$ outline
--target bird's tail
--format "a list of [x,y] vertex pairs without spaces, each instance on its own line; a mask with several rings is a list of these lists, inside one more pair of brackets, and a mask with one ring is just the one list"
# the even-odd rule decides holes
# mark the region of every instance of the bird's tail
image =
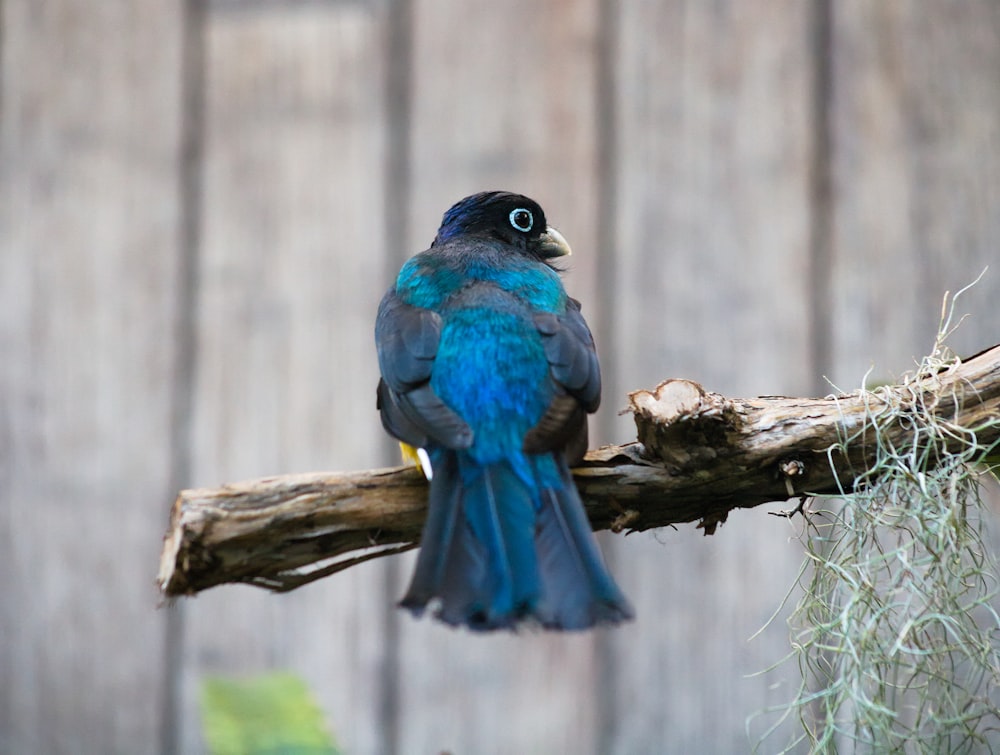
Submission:
[[[447,450],[433,454],[433,474],[429,498],[429,509],[414,577],[401,605],[419,615],[432,600],[438,603],[436,615],[445,622],[481,630],[513,628],[526,619],[550,629],[584,629],[601,623],[616,623],[633,617],[631,608],[606,569],[568,468],[561,457],[543,457],[556,473],[543,476],[550,484],[543,486],[517,472],[509,460],[481,466],[465,452]],[[528,477],[542,477],[533,470]]]

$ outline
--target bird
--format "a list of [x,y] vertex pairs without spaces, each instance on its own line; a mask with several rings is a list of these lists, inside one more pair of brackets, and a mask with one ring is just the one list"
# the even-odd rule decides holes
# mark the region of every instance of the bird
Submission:
[[376,402],[383,427],[420,466],[429,482],[428,509],[415,570],[400,605],[419,618],[431,606],[438,620],[474,631],[515,630],[530,626],[569,631],[616,624],[633,618],[633,610],[604,563],[570,471],[587,449],[587,415],[598,410],[602,382],[594,341],[577,301],[566,294],[557,261],[571,253],[569,243],[547,220],[539,204],[525,195],[489,190],[466,197],[446,211],[430,248],[407,259],[379,306],[374,330],[380,374]]

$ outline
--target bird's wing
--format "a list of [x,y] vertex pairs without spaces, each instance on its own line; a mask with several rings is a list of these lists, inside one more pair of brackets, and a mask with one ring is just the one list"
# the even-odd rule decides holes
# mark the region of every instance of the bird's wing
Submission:
[[586,449],[587,438],[586,413],[595,412],[600,403],[601,386],[600,369],[592,335],[581,313],[579,301],[569,299],[564,314],[541,313],[535,316],[535,324],[542,336],[546,355],[552,376],[557,385],[556,395],[544,415],[525,437],[524,450],[533,453],[565,449],[571,461],[581,456]]
[[435,394],[429,383],[441,333],[441,317],[432,310],[407,305],[391,289],[380,303],[375,331],[376,346],[381,375],[377,393],[377,404],[384,426],[394,437],[418,448],[426,446],[429,438],[449,448],[467,448],[472,442],[472,429]]
[[579,301],[568,299],[565,313],[561,315],[545,313],[535,316],[536,327],[542,335],[546,354],[554,380],[568,393],[577,399],[588,414],[596,411],[600,403],[601,385],[600,369],[593,337],[581,313]]

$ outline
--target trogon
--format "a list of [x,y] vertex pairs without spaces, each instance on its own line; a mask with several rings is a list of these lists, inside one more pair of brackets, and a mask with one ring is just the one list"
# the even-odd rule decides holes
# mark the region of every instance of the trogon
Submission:
[[430,248],[409,258],[381,302],[374,331],[381,375],[376,394],[383,426],[417,459],[429,481],[429,507],[414,575],[401,605],[419,616],[429,605],[443,622],[478,630],[509,629],[532,624],[555,630],[576,630],[628,620],[634,613],[603,562],[570,472],[587,448],[587,414],[598,409],[601,389],[600,370],[593,339],[578,302],[566,294],[555,262],[571,252],[566,239],[547,223],[542,207],[524,195],[495,191],[472,194],[447,210]]

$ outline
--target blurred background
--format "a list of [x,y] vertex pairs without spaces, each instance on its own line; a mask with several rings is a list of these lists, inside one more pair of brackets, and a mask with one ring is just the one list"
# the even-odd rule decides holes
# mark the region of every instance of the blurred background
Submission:
[[[346,753],[745,753],[777,715],[753,715],[792,698],[799,679],[794,663],[760,674],[789,651],[781,604],[802,560],[794,523],[765,514],[783,504],[736,513],[712,538],[691,526],[601,540],[639,619],[625,628],[580,635],[471,636],[396,611],[413,555],[371,562],[281,597],[250,587],[223,587],[160,609],[154,581],[170,505],[178,489],[282,473],[367,468],[398,463],[373,407],[376,369],[372,330],[377,303],[405,257],[428,246],[444,209],[473,191],[503,187],[535,197],[575,248],[567,283],[594,329],[605,375],[605,401],[591,428],[594,444],[634,439],[630,417],[617,416],[628,391],[680,376],[729,395],[820,395],[898,376],[933,346],[943,297],[992,269],[958,304],[970,316],[950,344],[968,354],[1000,341],[1000,7],[994,0],[808,1],[420,0],[0,0],[0,753],[197,753],[205,748],[197,704],[203,679],[283,670],[305,679]],[[778,751],[796,727],[788,725],[761,749]]]

